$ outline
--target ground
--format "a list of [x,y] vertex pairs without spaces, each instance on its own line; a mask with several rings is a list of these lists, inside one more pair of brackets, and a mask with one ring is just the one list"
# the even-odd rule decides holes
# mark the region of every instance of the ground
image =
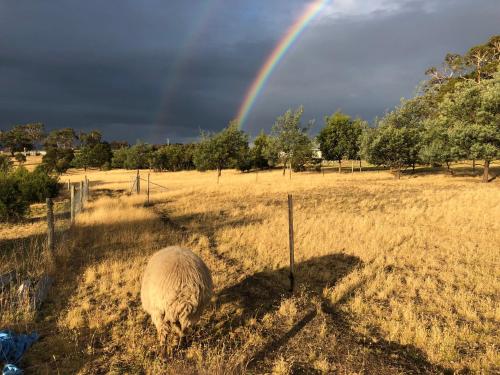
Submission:
[[[2,314],[0,322],[18,330],[38,330],[44,337],[30,349],[21,363],[28,373],[94,374],[223,373],[317,373],[362,374],[493,373],[500,370],[498,346],[500,327],[500,274],[498,261],[500,237],[500,182],[481,184],[479,177],[420,172],[395,180],[386,170],[337,174],[333,168],[324,174],[309,172],[283,176],[280,171],[252,173],[224,171],[218,184],[215,172],[151,173],[150,205],[146,205],[146,182],[148,171],[141,171],[141,195],[129,194],[136,171],[71,171],[60,179],[77,183],[86,175],[90,180],[92,200],[70,229],[60,217],[57,252],[50,269],[56,279],[47,301],[36,315]],[[215,287],[213,302],[185,342],[170,359],[162,358],[151,320],[140,307],[140,276],[149,256],[158,249],[176,243],[190,248],[200,255],[212,271]],[[44,254],[34,251],[30,262],[13,256],[13,249],[36,248],[25,245],[43,237],[43,219],[0,228],[0,245],[11,250],[2,263],[2,271],[10,264],[32,271]],[[289,293],[287,194],[293,194],[295,238],[296,291]],[[57,207],[65,207],[63,194]]]

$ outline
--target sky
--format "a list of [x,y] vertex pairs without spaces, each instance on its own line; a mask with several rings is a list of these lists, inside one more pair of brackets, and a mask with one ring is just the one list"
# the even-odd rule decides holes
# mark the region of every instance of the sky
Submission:
[[[248,89],[267,57],[310,2],[305,0],[106,0],[26,0],[20,1],[0,0],[0,130],[8,130],[12,125],[41,121],[48,130],[72,126],[79,131],[100,130],[107,140],[143,141],[156,144],[169,142],[191,142],[197,139],[201,131],[219,131],[235,117]],[[253,136],[262,129],[269,131],[277,117],[289,108],[304,105],[304,122],[315,119],[314,133],[322,127],[324,116],[339,110],[371,122],[398,104],[401,98],[413,96],[428,67],[440,64],[447,52],[461,53],[499,33],[500,7],[498,0],[332,0],[310,23],[276,67],[252,108],[243,129]]]

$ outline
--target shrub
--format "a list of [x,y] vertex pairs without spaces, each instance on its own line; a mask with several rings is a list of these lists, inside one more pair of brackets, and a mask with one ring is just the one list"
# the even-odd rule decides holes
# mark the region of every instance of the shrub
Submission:
[[21,164],[25,163],[27,159],[25,155],[23,153],[19,152],[15,154],[15,158],[19,164]]
[[12,168],[13,164],[10,157],[6,155],[2,154],[0,154],[0,174],[1,172],[5,173],[9,172]]
[[58,182],[57,178],[51,176],[45,171],[43,167],[37,167],[32,173],[23,167],[21,167],[10,173],[0,173],[0,221],[17,219],[23,216],[31,203],[42,202],[48,197],[53,197],[57,195],[58,189]]
[[19,183],[14,175],[0,172],[0,221],[6,221],[22,217],[26,212],[29,206],[28,202],[24,200],[19,188]]
[[69,169],[74,158],[74,153],[72,149],[68,149],[51,146],[46,148],[46,155],[43,156],[42,161],[44,168],[48,173],[54,171],[58,173],[64,173]]
[[58,182],[57,178],[51,176],[38,166],[32,173],[23,168],[18,168],[13,174],[18,180],[20,190],[23,196],[23,199],[30,203],[41,202],[45,201],[46,198],[56,196],[58,191]]

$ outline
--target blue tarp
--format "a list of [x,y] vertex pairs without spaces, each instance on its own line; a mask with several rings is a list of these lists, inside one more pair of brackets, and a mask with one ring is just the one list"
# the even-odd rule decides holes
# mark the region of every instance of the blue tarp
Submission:
[[38,334],[34,332],[30,334],[16,334],[9,330],[2,330],[0,333],[0,362],[6,363],[2,371],[2,375],[17,375],[22,374],[22,371],[15,365],[21,358],[24,353],[34,342],[38,340],[39,336]]

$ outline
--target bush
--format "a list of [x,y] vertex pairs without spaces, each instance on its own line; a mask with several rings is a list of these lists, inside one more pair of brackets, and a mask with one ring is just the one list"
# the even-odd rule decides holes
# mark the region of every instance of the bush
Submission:
[[128,148],[121,148],[113,151],[113,155],[111,163],[112,168],[124,168],[124,165],[127,158]]
[[47,172],[50,172],[54,171],[58,173],[64,173],[70,168],[72,160],[74,159],[74,153],[72,149],[67,149],[55,147],[51,146],[46,148],[46,155],[43,156],[42,160],[42,164]]
[[0,221],[7,221],[20,218],[25,214],[29,206],[28,202],[24,200],[20,190],[18,180],[11,174],[0,172]]
[[2,154],[0,154],[0,174],[1,172],[5,173],[9,172],[12,168],[13,166],[13,162],[12,162],[10,157],[6,155]]
[[22,153],[19,152],[15,154],[15,158],[19,164],[21,164],[25,163],[27,159],[25,155]]
[[42,168],[38,167],[32,172],[27,171],[25,168],[19,168],[12,174],[17,178],[23,199],[30,203],[44,202],[46,198],[51,197],[51,198],[56,196],[58,192],[58,179],[47,174]]
[[31,203],[44,202],[46,198],[56,196],[58,192],[58,182],[57,178],[51,176],[41,167],[37,167],[33,172],[29,172],[26,168],[21,167],[10,173],[0,173],[0,221],[17,219],[23,216]]

